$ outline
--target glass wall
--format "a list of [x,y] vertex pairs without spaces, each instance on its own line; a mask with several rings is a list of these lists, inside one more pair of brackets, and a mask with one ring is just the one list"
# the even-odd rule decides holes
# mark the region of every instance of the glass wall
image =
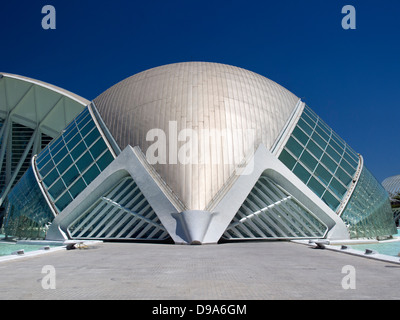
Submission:
[[36,160],[36,164],[40,178],[43,182],[44,186],[59,212],[60,212],[75,198],[111,163],[114,158],[107,146],[90,114],[88,107],[86,107],[67,127],[60,136],[52,141],[38,156]]
[[124,178],[102,196],[86,211],[81,214],[68,228],[72,238],[85,239],[125,239],[148,240],[164,240],[170,237],[158,217],[134,180],[130,177]]
[[326,225],[284,189],[266,176],[262,175],[253,188],[228,227],[223,235],[225,239],[286,239],[319,238],[324,237],[328,229]]
[[359,158],[355,151],[348,146],[340,137],[306,105],[297,124],[279,157],[281,161],[335,212],[337,210],[343,198],[350,186],[357,169]]
[[19,182],[8,195],[8,202],[6,206],[7,209],[3,225],[6,235],[11,236],[15,236],[19,238],[40,239],[44,239],[46,235],[47,229],[54,217],[38,185],[33,172],[32,167],[30,167],[22,177]]
[[364,166],[360,176],[359,180],[347,205],[341,216],[342,219],[348,226],[351,238],[374,238],[378,236],[391,235],[396,233],[397,231],[394,221],[389,199],[387,193],[384,189],[373,176],[368,169]]

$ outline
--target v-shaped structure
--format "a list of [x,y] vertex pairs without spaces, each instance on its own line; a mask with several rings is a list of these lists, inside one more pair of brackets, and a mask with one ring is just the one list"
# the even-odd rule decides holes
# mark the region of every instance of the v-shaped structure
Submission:
[[[8,194],[4,230],[9,235],[31,238],[36,236],[48,239],[120,239],[158,241],[172,241],[176,243],[216,243],[222,239],[292,239],[368,237],[388,236],[396,232],[387,194],[364,165],[362,158],[298,97],[273,81],[250,71],[227,65],[202,62],[188,62],[168,65],[147,70],[121,81],[87,104],[41,152],[36,148],[24,157],[31,159],[31,167]],[[38,90],[26,84],[14,88],[15,94],[10,94],[8,84],[2,89],[0,80],[0,101],[10,101],[24,114],[32,113],[30,106],[38,104]],[[45,108],[32,115],[36,126],[29,126],[27,122],[17,122],[28,127],[27,132],[6,122],[8,131],[25,142],[37,126],[49,135],[61,126],[62,119],[54,119],[55,130],[51,129],[53,113]],[[45,106],[53,104],[55,114],[70,112],[66,98],[59,100],[50,95],[39,98]],[[7,147],[1,145],[0,158],[7,157]]]

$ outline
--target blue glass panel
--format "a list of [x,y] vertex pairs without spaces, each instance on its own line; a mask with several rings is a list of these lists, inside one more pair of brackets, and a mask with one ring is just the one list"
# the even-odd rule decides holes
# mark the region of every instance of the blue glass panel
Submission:
[[308,185],[312,191],[318,195],[319,197],[323,197],[322,196],[325,190],[325,187],[313,177],[312,177],[309,182]]
[[100,136],[100,133],[96,127],[95,129],[88,134],[84,139],[87,145],[87,146],[91,146]]
[[90,151],[94,159],[98,158],[107,148],[107,147],[103,139],[99,139],[90,149]]
[[94,159],[92,157],[89,152],[86,152],[77,162],[76,164],[78,168],[78,169],[81,173],[88,167],[93,163],[94,163]]
[[70,191],[71,194],[74,198],[81,192],[86,188],[86,184],[83,179],[84,178],[81,178],[78,180],[71,186]]
[[337,196],[338,196],[341,198],[343,197],[347,190],[347,188],[342,185],[336,178],[333,178],[330,185],[330,190],[333,190]]
[[290,137],[286,145],[286,147],[294,156],[299,157],[304,148],[292,137]]
[[304,183],[308,183],[307,182],[311,175],[300,163],[297,163],[293,171]]
[[20,238],[37,239],[44,239],[49,225],[54,218],[54,216],[49,207],[36,181],[32,168],[30,167],[11,191],[8,195],[8,201],[7,210],[5,214],[3,226],[7,236],[12,236]]
[[319,164],[316,169],[315,172],[315,176],[319,178],[326,186],[328,185],[332,177],[332,175],[320,164]]
[[44,178],[44,185],[53,199],[57,199],[56,207],[61,210],[80,193],[83,188],[97,177],[100,172],[114,159],[95,124],[87,107],[85,110],[70,123],[62,135],[57,138],[52,142],[51,147],[44,150],[37,158],[38,161],[48,161],[49,164],[41,163],[39,174],[42,179]]
[[100,174],[100,170],[98,169],[96,165],[93,165],[92,167],[87,170],[85,174],[83,174],[83,177],[85,181],[88,185]]
[[59,200],[55,203],[59,211],[62,211],[72,200],[71,196],[70,196],[67,191]]
[[321,160],[321,161],[329,170],[332,174],[334,174],[338,166],[338,164],[333,161],[327,154],[324,154]]
[[73,162],[73,160],[69,154],[58,164],[56,164],[57,167],[60,173],[61,173],[68,169],[68,168]]
[[103,171],[114,159],[110,151],[107,151],[97,162],[98,165],[100,169],[101,170]]
[[40,174],[43,176],[45,176],[54,168],[54,164],[52,160],[51,160],[41,169],[40,170]]
[[75,165],[73,165],[62,177],[66,186],[69,187],[72,183],[79,175],[79,173]]
[[74,160],[77,160],[86,150],[86,146],[82,140],[70,153]]
[[80,129],[80,132],[83,138],[84,137],[95,127],[95,125],[93,121],[92,119],[91,121],[87,123],[84,127]]
[[279,158],[291,171],[294,166],[296,162],[296,159],[291,156],[286,150],[283,150],[279,157]]
[[57,154],[53,156],[53,161],[56,163],[58,163],[67,155],[68,151],[66,147],[63,147]]
[[337,208],[347,191],[354,176],[358,165],[358,157],[355,153],[337,134],[332,131],[330,127],[315,114],[309,107],[305,106],[304,110],[285,147],[278,158],[304,182],[309,184],[307,185],[332,208]]
[[323,197],[321,198],[323,199],[325,203],[327,203],[330,208],[334,211],[336,210],[340,203],[329,191],[326,191]]
[[320,159],[323,153],[323,151],[317,144],[310,140],[307,145],[307,150],[308,150],[318,159]]
[[347,205],[341,216],[342,220],[349,226],[350,236],[353,238],[375,238],[379,236],[387,236],[397,233],[396,225],[395,225],[388,195],[379,182],[378,182],[364,165],[359,180]]
[[55,183],[53,185],[48,191],[54,200],[55,199],[66,189],[66,188],[62,180],[60,179]]
[[56,168],[54,168],[43,180],[43,181],[47,187],[51,186],[56,180],[59,176],[59,174]]
[[309,138],[299,127],[297,127],[293,130],[293,134],[297,139],[298,141],[304,145],[306,145],[307,142]]
[[317,166],[318,162],[307,150],[304,150],[304,151],[301,157],[300,158],[301,163],[305,165],[306,167],[310,169],[310,171],[314,171],[315,167]]
[[48,149],[46,149],[44,153],[43,151],[43,155],[42,153],[40,158],[38,155],[37,160],[37,162],[36,162],[38,169],[40,169],[45,165],[46,165],[49,160],[51,159]]

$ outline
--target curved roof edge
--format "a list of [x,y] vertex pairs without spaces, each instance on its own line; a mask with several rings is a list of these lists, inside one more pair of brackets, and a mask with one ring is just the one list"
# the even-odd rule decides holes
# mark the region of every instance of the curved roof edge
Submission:
[[27,77],[19,75],[4,72],[0,72],[0,75],[7,77],[25,81],[34,84],[38,85],[59,93],[70,98],[79,103],[85,106],[91,103],[90,102],[90,101],[80,96],[69,91],[48,83],[42,81]]

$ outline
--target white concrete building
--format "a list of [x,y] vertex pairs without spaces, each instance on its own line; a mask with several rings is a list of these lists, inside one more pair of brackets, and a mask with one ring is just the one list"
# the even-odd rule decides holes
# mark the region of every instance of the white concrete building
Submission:
[[323,238],[338,239],[386,236],[396,233],[387,193],[363,164],[363,158],[349,146],[299,98],[276,83],[258,74],[239,68],[221,64],[201,62],[188,62],[167,65],[141,72],[118,83],[90,102],[46,148],[32,157],[32,165],[16,186],[8,193],[7,210],[3,227],[8,234],[21,237],[55,239],[118,239],[162,241],[172,240],[176,243],[216,243],[222,239],[300,239]]

